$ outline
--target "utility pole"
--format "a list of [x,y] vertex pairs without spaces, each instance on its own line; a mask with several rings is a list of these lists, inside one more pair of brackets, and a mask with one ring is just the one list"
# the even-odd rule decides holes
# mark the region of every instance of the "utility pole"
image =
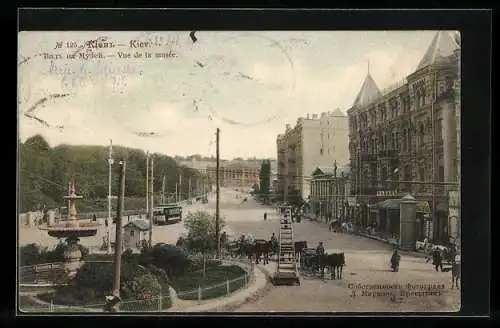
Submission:
[[147,151],[146,156],[146,211],[148,217],[149,215],[149,151]]
[[110,241],[111,235],[111,225],[112,221],[111,212],[112,205],[111,201],[112,197],[112,166],[114,162],[113,158],[112,157],[112,141],[110,138],[109,153],[108,164],[109,168],[108,179],[108,217],[107,238],[107,248],[108,254],[111,254],[111,245]]
[[191,199],[191,176],[189,176],[188,181],[188,199]]
[[177,204],[179,200],[178,199],[178,182],[176,182],[175,189],[175,200]]
[[149,231],[149,243],[151,247],[152,245],[152,238],[153,228],[154,208],[154,173],[153,169],[154,165],[153,158],[151,155],[151,161],[150,168],[151,166],[150,186],[150,207],[149,212],[150,210]]
[[166,177],[164,174],[162,182],[162,187],[161,202],[163,206],[165,203],[165,193],[166,181]]
[[120,193],[118,197],[117,216],[116,228],[115,245],[115,268],[114,291],[114,296],[120,297],[120,276],[121,264],[122,242],[122,221],[124,209],[125,183],[126,162],[121,159],[120,164],[119,180],[120,186]]
[[182,169],[179,176],[179,186],[178,190],[179,194],[179,201],[180,201],[184,200],[182,198]]
[[217,258],[220,258],[220,227],[219,218],[220,212],[219,214],[220,208],[219,209],[220,195],[220,183],[219,179],[220,163],[220,141],[220,130],[221,129],[217,128],[216,133],[216,210],[215,214],[216,218],[216,232],[217,254]]

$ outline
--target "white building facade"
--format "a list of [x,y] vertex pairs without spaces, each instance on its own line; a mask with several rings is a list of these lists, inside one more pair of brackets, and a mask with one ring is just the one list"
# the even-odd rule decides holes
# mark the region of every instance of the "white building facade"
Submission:
[[333,112],[324,112],[320,115],[314,114],[299,118],[294,128],[287,125],[284,134],[278,135],[277,140],[278,162],[278,193],[283,195],[284,200],[287,200],[291,189],[296,189],[304,200],[308,199],[310,195],[311,174],[317,166],[332,166],[335,160],[340,167],[349,163],[349,155],[348,120],[346,115],[337,109]]

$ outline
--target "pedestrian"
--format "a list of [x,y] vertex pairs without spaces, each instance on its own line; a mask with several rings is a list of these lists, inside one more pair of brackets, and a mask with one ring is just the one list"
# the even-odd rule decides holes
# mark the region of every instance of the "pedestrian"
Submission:
[[434,251],[432,255],[433,259],[433,265],[435,266],[435,270],[436,272],[440,271],[438,269],[440,268],[442,273],[443,268],[442,267],[442,258],[441,253],[438,247],[435,247]]
[[393,254],[391,258],[391,267],[394,272],[397,272],[399,269],[400,256],[398,252],[397,248],[396,248],[393,253]]
[[325,253],[325,248],[324,250],[323,242],[319,242],[318,246],[316,248],[316,261],[315,266],[316,270],[320,270],[321,268],[321,262],[322,258]]

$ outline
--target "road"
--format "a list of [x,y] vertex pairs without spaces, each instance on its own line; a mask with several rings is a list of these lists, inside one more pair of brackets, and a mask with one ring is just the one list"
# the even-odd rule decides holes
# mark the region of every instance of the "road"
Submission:
[[[392,251],[390,247],[377,241],[358,236],[329,232],[325,224],[305,220],[294,225],[295,240],[306,240],[310,247],[315,247],[322,240],[328,252],[340,251],[345,253],[346,263],[343,273],[343,280],[339,281],[327,280],[323,281],[306,273],[302,273],[300,286],[275,286],[264,296],[239,308],[235,312],[296,312],[369,312],[373,311],[392,312],[437,311],[458,311],[460,307],[460,293],[455,289],[451,290],[451,273],[434,272],[431,265],[422,258],[402,256],[399,273],[394,273],[389,270],[389,261]],[[250,233],[257,238],[269,239],[272,232],[279,233],[279,218],[271,208],[258,204],[247,195],[240,195],[249,199],[246,203],[242,203],[240,198],[236,198],[237,191],[221,188],[220,211],[226,222],[225,229],[229,235],[238,235]],[[153,242],[175,243],[178,237],[184,230],[183,223],[154,227]],[[46,233],[35,228],[21,228],[20,233],[20,245],[33,242],[47,246],[56,244],[58,240],[48,237]],[[211,195],[208,204],[197,203],[184,207],[185,216],[190,211],[202,210],[215,213],[215,196]],[[398,294],[407,291],[420,291],[427,286],[434,293],[439,295],[418,296],[414,294],[407,297],[392,297],[387,294],[388,290]],[[106,231],[102,226],[97,236],[82,239],[81,243],[86,246],[99,245]],[[275,269],[275,264],[272,262],[264,268],[272,274]],[[387,284],[400,284],[398,288],[390,290]],[[271,213],[266,221],[262,220],[265,212]],[[352,290],[356,290],[356,296],[351,298]],[[367,294],[376,290],[379,295]],[[380,288],[375,290],[365,288]]]
[[[366,312],[377,311],[400,312],[423,311],[458,311],[460,307],[460,293],[455,289],[451,290],[451,273],[435,272],[430,264],[422,258],[402,256],[399,272],[394,273],[389,270],[389,262],[392,250],[388,245],[359,236],[329,232],[326,225],[306,220],[294,225],[295,240],[306,240],[309,247],[316,247],[319,241],[323,242],[327,252],[341,251],[345,253],[346,263],[343,273],[343,280],[339,281],[327,280],[323,281],[306,273],[302,274],[300,286],[275,286],[263,297],[254,302],[243,305],[235,312],[292,312],[297,311],[312,312]],[[251,233],[257,238],[269,239],[272,232],[279,233],[279,219],[277,215],[268,215],[267,221],[262,220],[264,212],[273,213],[271,208],[260,205],[250,198],[246,204],[239,205],[231,204],[231,199],[235,199],[235,191],[225,190],[224,195],[226,205],[221,207],[221,214],[225,216],[229,228],[234,234]],[[399,284],[401,288],[391,289],[398,295],[405,291],[421,291],[428,286],[435,295],[419,296],[414,293],[405,297],[392,297],[387,295],[390,290],[388,284]],[[274,273],[275,263],[266,266],[266,270]],[[361,288],[380,288],[365,291],[364,296]],[[356,297],[351,297],[353,289],[356,289]],[[377,296],[366,292],[375,291]],[[232,203],[239,203],[236,199]]]

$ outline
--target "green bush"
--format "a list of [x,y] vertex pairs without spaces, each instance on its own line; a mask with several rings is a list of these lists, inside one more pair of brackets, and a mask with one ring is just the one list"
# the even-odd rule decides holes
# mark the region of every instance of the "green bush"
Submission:
[[[154,267],[146,268],[131,261],[126,253],[122,259],[120,295],[123,301],[123,305],[119,306],[121,311],[142,311],[149,310],[154,311],[158,310],[158,300],[150,300],[144,299],[144,295],[151,293],[155,298],[162,294],[162,306],[164,310],[171,306],[171,301],[169,297],[168,278],[163,270]],[[114,263],[104,263],[86,262],[79,270],[76,277],[71,285],[58,288],[56,292],[40,295],[40,299],[48,302],[52,301],[56,304],[62,305],[85,306],[99,304],[104,304],[106,296],[111,294],[113,289],[114,275]]]
[[[205,276],[203,277],[201,272],[191,272],[182,277],[173,280],[178,298],[184,300],[198,300],[198,287],[202,287],[202,300],[211,299],[227,295],[227,287],[224,283],[228,280],[234,280],[237,278],[242,278],[230,283],[230,292],[233,292],[244,287],[245,283],[244,274],[245,276],[245,271],[237,266],[218,266],[208,269],[207,267]],[[210,288],[206,288],[220,284],[221,286]]]

